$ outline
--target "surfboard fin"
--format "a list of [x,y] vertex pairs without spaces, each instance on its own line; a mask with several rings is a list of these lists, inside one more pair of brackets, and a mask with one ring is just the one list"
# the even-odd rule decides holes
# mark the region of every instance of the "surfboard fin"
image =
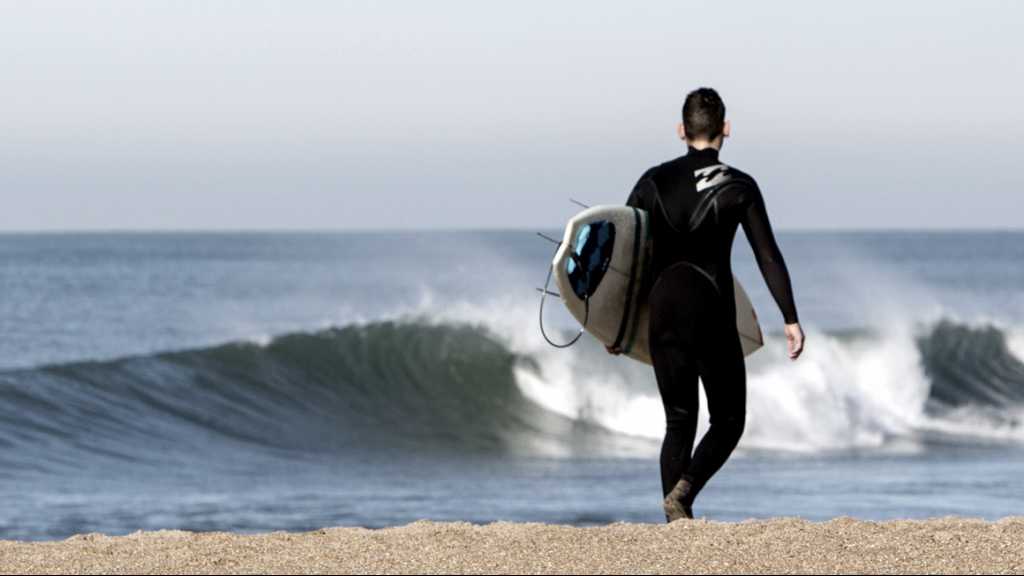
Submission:
[[539,232],[535,233],[540,237],[552,243],[560,246],[562,242],[543,233]]

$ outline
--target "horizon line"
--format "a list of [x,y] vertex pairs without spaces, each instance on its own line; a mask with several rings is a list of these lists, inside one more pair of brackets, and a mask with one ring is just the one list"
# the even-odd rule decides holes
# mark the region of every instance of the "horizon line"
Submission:
[[[291,228],[287,227],[217,228],[120,228],[14,229],[0,230],[0,236],[37,235],[139,235],[237,234],[397,234],[420,233],[481,233],[522,232],[527,233],[556,230],[560,227],[507,226],[503,227],[459,227],[359,228]],[[995,226],[985,227],[845,227],[793,227],[775,228],[775,233],[788,234],[827,233],[1024,233],[1024,227]]]

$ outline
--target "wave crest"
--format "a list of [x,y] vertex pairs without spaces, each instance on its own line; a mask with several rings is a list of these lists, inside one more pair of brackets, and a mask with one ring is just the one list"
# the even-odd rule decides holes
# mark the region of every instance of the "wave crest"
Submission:
[[[242,343],[99,362],[84,362],[0,372],[0,465],[45,469],[78,463],[83,453],[141,464],[214,453],[226,455],[253,448],[276,454],[414,452],[484,452],[552,456],[653,454],[662,431],[663,419],[652,372],[647,366],[609,357],[592,342],[567,351],[530,348],[494,329],[468,323],[407,320],[345,326],[314,333],[288,334],[262,344]],[[945,320],[924,328],[886,333],[812,334],[807,354],[798,364],[784,359],[781,342],[773,341],[749,363],[747,448],[802,450],[878,447],[896,440],[1021,438],[1019,414],[1024,403],[1024,364],[1014,353],[1005,330],[991,325],[974,326]]]

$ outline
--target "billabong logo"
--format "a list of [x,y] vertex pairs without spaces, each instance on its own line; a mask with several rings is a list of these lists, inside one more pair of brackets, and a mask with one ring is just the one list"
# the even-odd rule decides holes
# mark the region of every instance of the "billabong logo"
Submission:
[[696,191],[699,193],[718,185],[730,179],[729,170],[729,166],[722,164],[715,164],[695,171],[694,175],[698,180],[696,184]]

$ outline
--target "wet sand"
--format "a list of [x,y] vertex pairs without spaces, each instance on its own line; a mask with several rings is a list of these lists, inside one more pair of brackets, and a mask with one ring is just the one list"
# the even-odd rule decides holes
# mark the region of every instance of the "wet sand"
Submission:
[[55,542],[27,543],[0,541],[0,573],[327,573],[741,573],[750,572],[822,573],[845,572],[890,573],[1024,573],[1024,518],[1009,518],[996,522],[954,518],[914,521],[865,522],[842,518],[820,523],[789,519],[724,523],[699,520],[663,525],[622,523],[589,528],[536,524],[498,523],[482,526],[459,523],[420,522],[390,529],[334,528],[305,533],[275,533],[252,535],[171,531],[140,532],[116,538],[90,533]]

